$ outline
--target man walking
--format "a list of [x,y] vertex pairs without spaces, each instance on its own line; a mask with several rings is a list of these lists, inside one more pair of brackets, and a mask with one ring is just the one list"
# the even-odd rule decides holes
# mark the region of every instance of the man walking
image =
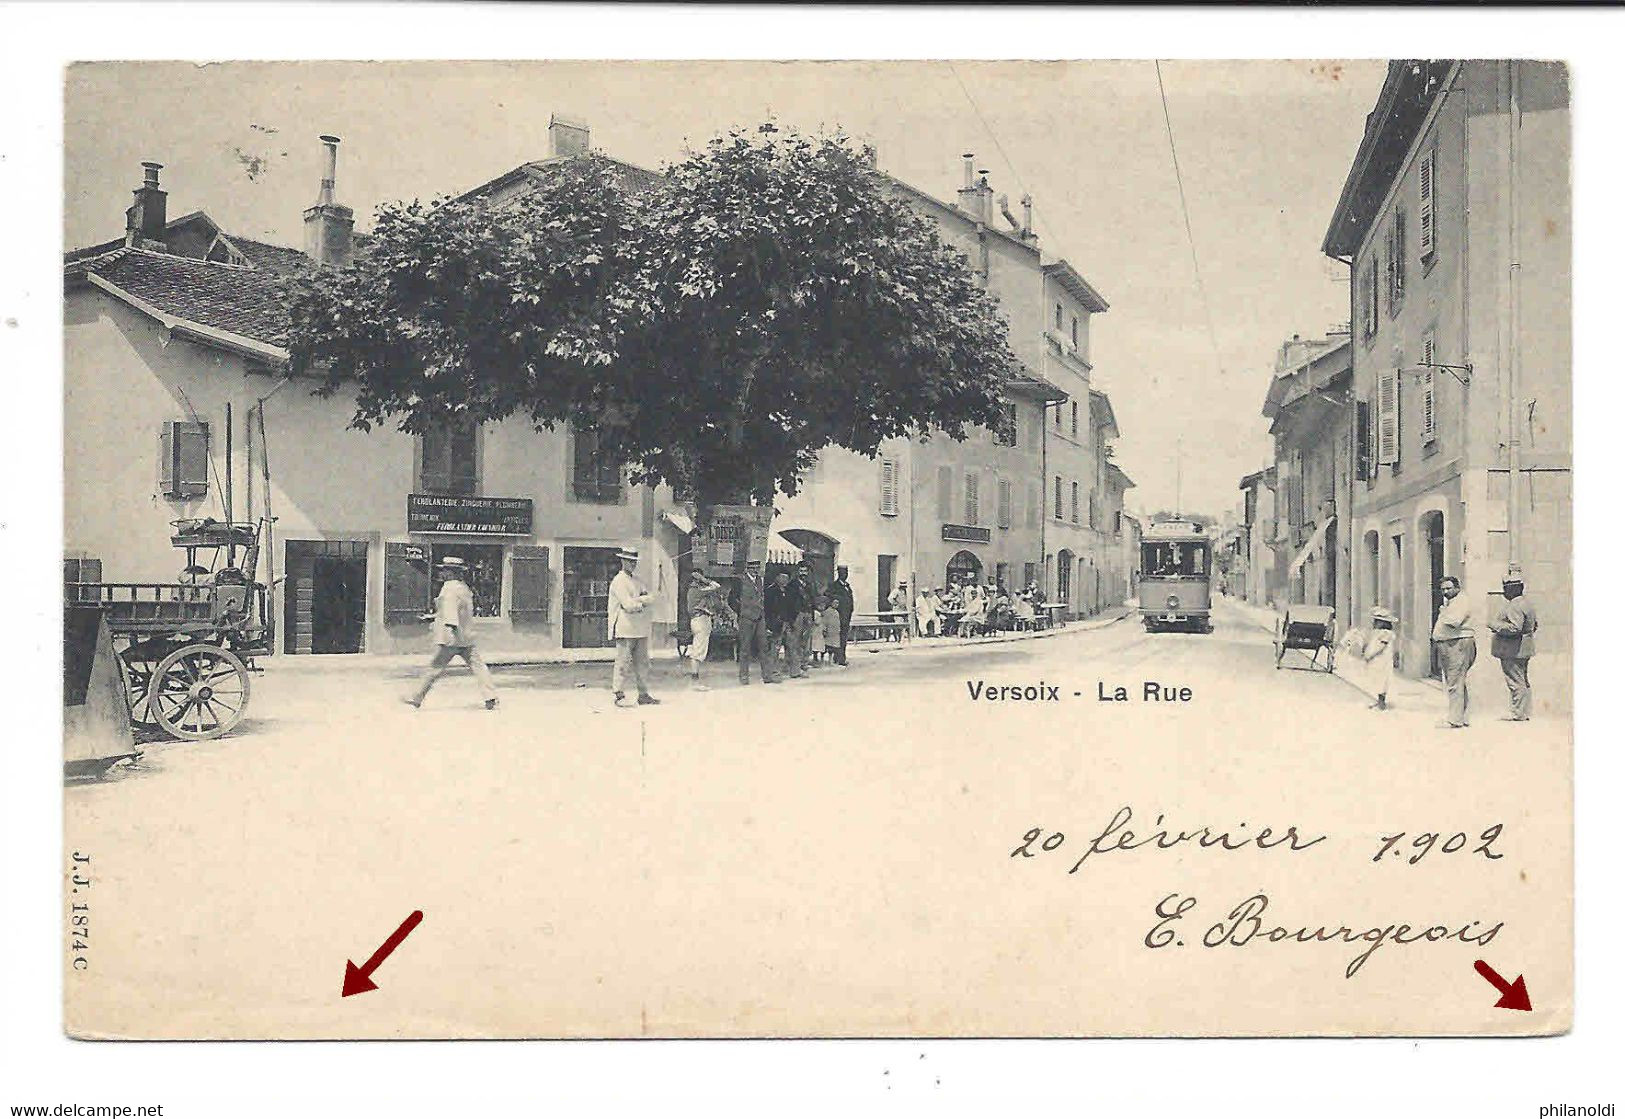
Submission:
[[798,588],[790,579],[788,572],[781,570],[776,575],[773,583],[767,587],[765,598],[765,616],[769,637],[769,645],[776,656],[782,648],[785,674],[792,678],[802,678],[806,674],[800,667],[799,655],[796,646],[796,620],[801,612]]
[[625,706],[625,687],[628,675],[632,676],[638,692],[636,703],[642,705],[660,703],[649,693],[647,682],[649,667],[649,644],[652,632],[652,612],[649,608],[655,598],[635,575],[640,553],[636,547],[624,547],[616,553],[622,568],[611,581],[609,589],[609,635],[615,642],[616,654],[612,677],[612,687],[616,706]]
[[764,684],[777,684],[778,674],[770,669],[771,648],[765,615],[767,590],[763,581],[761,563],[757,561],[749,564],[739,581],[737,606],[738,626],[737,656],[739,680],[742,685],[748,685],[750,663],[753,658],[757,661]]
[[847,647],[849,631],[854,610],[854,595],[848,580],[848,568],[840,565],[837,569],[836,581],[831,585],[830,592],[832,605],[838,616],[839,624],[839,639],[834,658],[836,665],[847,666]]
[[1440,663],[1448,698],[1448,719],[1444,726],[1453,729],[1467,726],[1469,703],[1467,676],[1476,659],[1477,649],[1468,599],[1463,595],[1460,580],[1446,575],[1440,582],[1440,592],[1444,602],[1432,633],[1432,638]]
[[1493,632],[1492,653],[1500,662],[1510,695],[1510,713],[1502,718],[1509,721],[1528,721],[1532,711],[1532,690],[1528,673],[1529,662],[1535,651],[1534,634],[1539,626],[1534,606],[1525,598],[1521,570],[1515,566],[1510,568],[1503,582],[1504,601],[1489,626]]
[[708,659],[710,640],[715,620],[720,617],[726,622],[735,616],[724,599],[721,585],[711,580],[698,568],[693,568],[688,591],[691,637],[689,649],[690,673],[695,690],[709,690],[701,678],[703,664]]
[[474,676],[488,710],[498,707],[496,690],[488,668],[475,646],[473,627],[474,605],[472,591],[464,580],[467,565],[461,557],[447,556],[437,565],[443,583],[436,597],[434,613],[424,616],[433,619],[433,628],[437,649],[429,665],[421,675],[417,688],[405,701],[415,708],[420,708],[427,694],[455,656],[461,656]]

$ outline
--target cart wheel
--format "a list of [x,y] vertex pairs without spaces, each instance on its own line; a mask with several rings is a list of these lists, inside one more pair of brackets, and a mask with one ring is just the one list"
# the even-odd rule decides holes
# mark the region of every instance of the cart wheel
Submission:
[[138,726],[155,726],[157,721],[150,712],[147,702],[155,669],[159,660],[126,648],[119,655],[122,666],[131,721]]
[[250,679],[244,663],[229,650],[217,646],[200,644],[181,648],[164,659],[154,673],[147,703],[152,718],[159,722],[171,736],[186,740],[205,740],[224,734],[236,726],[246,711],[250,695]]

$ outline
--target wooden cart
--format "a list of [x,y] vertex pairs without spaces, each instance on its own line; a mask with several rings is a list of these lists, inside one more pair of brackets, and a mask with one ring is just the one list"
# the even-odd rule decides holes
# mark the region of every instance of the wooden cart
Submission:
[[1330,674],[1334,669],[1335,611],[1332,607],[1296,604],[1289,607],[1279,620],[1274,641],[1277,671],[1281,668],[1285,651],[1290,650],[1311,653],[1308,666],[1291,666],[1312,669],[1321,668],[1318,658],[1323,650],[1327,656],[1323,670]]
[[211,519],[174,521],[173,546],[187,554],[181,581],[174,583],[125,583],[69,581],[66,588],[67,603],[101,608],[123,676],[132,723],[187,740],[211,739],[230,732],[243,719],[250,698],[253,657],[270,654],[275,639],[268,585],[256,581],[261,539],[271,531],[268,518],[254,524],[221,522]]

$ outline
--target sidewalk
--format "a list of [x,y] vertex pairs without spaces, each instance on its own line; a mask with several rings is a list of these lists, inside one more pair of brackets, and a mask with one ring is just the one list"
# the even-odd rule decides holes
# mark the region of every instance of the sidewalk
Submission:
[[[1417,679],[1395,674],[1389,693],[1389,704],[1398,707],[1427,707],[1441,705],[1443,690],[1441,682],[1433,678]],[[1334,660],[1334,675],[1374,700],[1376,694],[1371,685],[1366,663],[1340,650]],[[1275,610],[1227,597],[1220,600],[1227,608],[1236,612],[1247,622],[1274,633],[1277,628],[1280,615]],[[1288,649],[1282,666],[1296,663],[1306,665],[1310,654]],[[1324,652],[1320,658],[1324,664]]]
[[[952,637],[867,642],[848,645],[849,652],[875,654],[908,654],[951,648],[1045,639],[1104,628],[1138,612],[1133,602],[1109,609],[1090,619],[1067,623],[1055,629],[964,638]],[[356,670],[406,674],[422,669],[429,656],[428,651],[409,654],[345,654],[279,655],[262,659],[261,665],[284,674],[321,673]],[[560,649],[531,652],[482,650],[488,665],[494,669],[502,668],[613,664],[616,650],[609,648]],[[651,651],[651,661],[680,661],[674,642]]]

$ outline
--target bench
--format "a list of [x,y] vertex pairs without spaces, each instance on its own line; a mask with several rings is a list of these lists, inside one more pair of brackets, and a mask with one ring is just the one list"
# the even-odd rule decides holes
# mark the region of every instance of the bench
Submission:
[[850,626],[848,639],[850,643],[887,640],[902,641],[909,633],[909,624],[905,618],[889,612],[873,614],[854,614]]

